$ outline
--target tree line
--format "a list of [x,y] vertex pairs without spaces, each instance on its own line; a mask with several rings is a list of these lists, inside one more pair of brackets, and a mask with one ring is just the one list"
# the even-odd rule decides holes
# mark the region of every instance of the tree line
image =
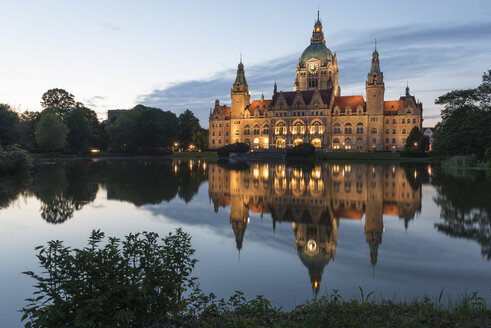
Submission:
[[99,122],[96,113],[82,103],[76,101],[73,95],[62,89],[51,89],[43,94],[41,101],[42,112],[26,111],[20,114],[7,104],[0,104],[0,145],[5,148],[14,145],[18,145],[25,149],[32,151],[62,151],[68,153],[85,153],[94,148],[104,151],[115,151],[144,152],[170,148],[178,145],[183,148],[187,148],[191,145],[198,149],[206,149],[208,142],[208,130],[201,128],[199,121],[189,109],[178,116],[173,112],[140,105],[125,111],[118,117],[110,121]]

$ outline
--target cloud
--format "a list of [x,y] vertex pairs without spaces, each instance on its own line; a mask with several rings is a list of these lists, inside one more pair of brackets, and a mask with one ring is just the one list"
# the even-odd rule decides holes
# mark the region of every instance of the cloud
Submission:
[[106,29],[112,31],[120,31],[123,29],[120,26],[114,25],[110,23],[106,22],[102,23],[101,22],[101,26]]
[[[423,97],[425,108],[426,118],[435,118],[441,107],[433,105],[433,99],[453,88],[458,88],[460,83],[475,80],[476,69],[480,73],[485,65],[490,65],[482,54],[491,52],[491,42],[482,42],[491,39],[491,22],[476,22],[466,25],[432,26],[401,26],[385,30],[359,31],[347,31],[343,35],[343,41],[327,44],[332,50],[336,49],[340,73],[340,82],[343,94],[364,92],[366,75],[370,68],[373,36],[377,36],[382,69],[385,73],[387,98],[399,96],[404,90],[406,80],[416,81],[416,89],[412,87],[412,91]],[[209,111],[216,98],[225,103],[230,103],[229,92],[235,76],[235,68],[219,72],[209,79],[185,81],[174,83],[163,89],[156,89],[147,94],[138,97],[138,102],[148,105],[180,112],[186,109],[193,110],[203,126],[207,126]],[[275,79],[279,90],[292,90],[295,74],[295,68],[300,53],[295,53],[256,65],[246,67],[246,76],[252,97],[258,99],[263,91],[266,97],[271,97]],[[448,76],[456,79],[449,81]]]

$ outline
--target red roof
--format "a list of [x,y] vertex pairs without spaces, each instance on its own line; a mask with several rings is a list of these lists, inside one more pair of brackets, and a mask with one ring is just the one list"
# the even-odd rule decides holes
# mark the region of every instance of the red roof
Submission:
[[342,112],[347,106],[348,106],[355,111],[358,106],[363,106],[361,107],[365,108],[365,101],[362,95],[357,95],[355,96],[339,96],[334,99],[334,106],[338,106]]
[[384,111],[387,112],[396,112],[400,109],[399,108],[403,106],[403,102],[399,100],[394,100],[396,101],[385,101],[384,104]]
[[224,114],[225,118],[230,118],[231,116],[231,107],[227,107],[226,105],[221,105],[223,106],[219,106],[220,111]]
[[254,100],[248,107],[249,110],[252,116],[256,112],[254,111],[259,110],[262,115],[267,108],[269,111],[271,104],[272,100],[263,100],[265,101],[258,100]]

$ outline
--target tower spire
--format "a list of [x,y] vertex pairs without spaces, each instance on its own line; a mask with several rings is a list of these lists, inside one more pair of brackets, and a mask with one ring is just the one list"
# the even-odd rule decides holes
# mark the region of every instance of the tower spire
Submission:
[[242,50],[240,53],[240,64],[242,64]]
[[375,45],[374,47],[374,51],[377,52],[377,41],[375,37],[374,41]]

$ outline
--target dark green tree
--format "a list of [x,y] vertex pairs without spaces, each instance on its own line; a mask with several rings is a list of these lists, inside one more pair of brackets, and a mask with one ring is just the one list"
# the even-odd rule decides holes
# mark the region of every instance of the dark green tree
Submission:
[[42,96],[41,106],[44,110],[49,108],[56,109],[56,112],[63,120],[67,114],[75,107],[76,103],[73,95],[63,89],[56,88],[46,91]]
[[408,150],[415,148],[417,148],[419,143],[423,136],[423,135],[419,128],[415,126],[410,132],[410,133],[407,139],[406,140],[405,149]]
[[485,149],[491,145],[491,69],[483,75],[481,85],[474,89],[459,90],[455,90],[439,97],[434,103],[446,106],[442,111],[442,121],[436,125],[435,134],[435,139],[433,147],[434,151],[442,156],[447,157],[462,154],[475,154],[480,158],[484,157]]
[[68,115],[66,121],[69,131],[67,136],[67,140],[71,151],[82,152],[87,152],[90,147],[100,147],[101,140],[101,129],[95,112],[83,106],[76,106]]
[[19,142],[20,132],[20,122],[18,114],[7,104],[0,104],[0,145],[7,146]]
[[37,146],[35,138],[36,125],[39,121],[40,117],[40,112],[26,111],[20,115],[20,142],[23,147],[28,148],[34,148]]
[[66,138],[68,130],[65,124],[56,116],[50,111],[44,111],[41,116],[40,120],[36,126],[36,134],[35,138],[37,143],[43,148],[49,151],[55,151],[60,149],[64,147],[66,142]]
[[195,117],[194,113],[188,109],[183,112],[183,113],[179,115],[179,140],[182,146],[187,147],[192,144],[202,138],[199,135],[201,128],[199,121],[199,119]]
[[175,141],[178,133],[178,121],[176,115],[170,112],[165,112],[160,109],[147,107],[139,105],[132,109],[126,111],[107,127],[107,132],[109,136],[111,146],[116,149],[122,149],[132,151],[137,151],[152,150],[169,146]]

